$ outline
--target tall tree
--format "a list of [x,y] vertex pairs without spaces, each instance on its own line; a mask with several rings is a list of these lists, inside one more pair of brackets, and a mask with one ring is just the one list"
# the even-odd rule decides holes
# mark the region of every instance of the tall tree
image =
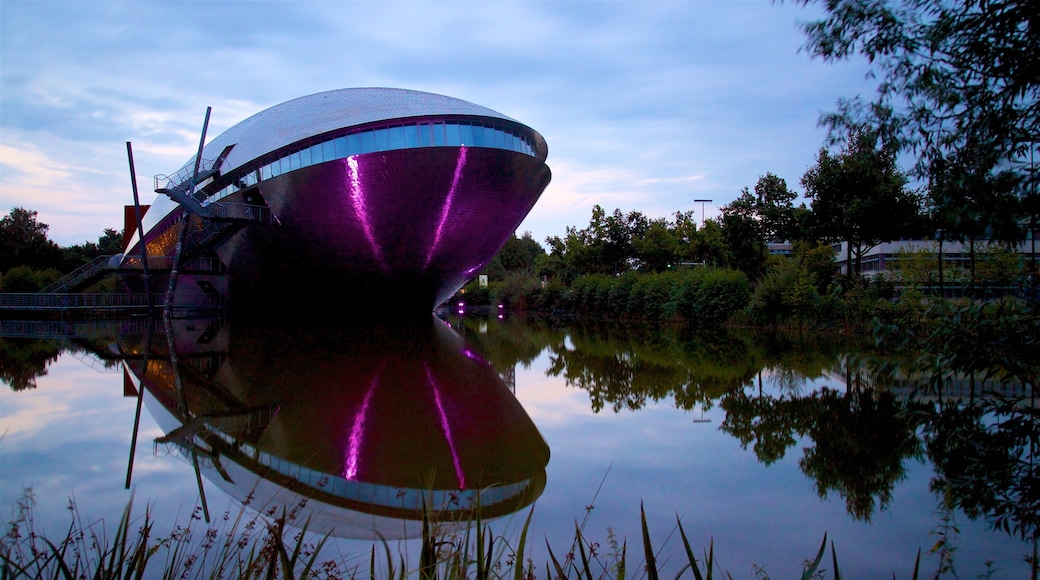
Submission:
[[826,241],[843,241],[847,243],[846,264],[850,267],[855,253],[855,271],[859,273],[862,255],[866,248],[880,242],[898,239],[904,232],[906,226],[915,220],[920,211],[917,196],[905,188],[907,179],[897,168],[894,148],[878,145],[878,140],[874,134],[867,132],[853,133],[840,153],[833,155],[825,148],[820,150],[816,165],[810,168],[801,179],[810,202],[819,237]]
[[0,219],[0,272],[5,272],[15,266],[27,266],[38,269],[60,267],[62,259],[61,249],[47,236],[49,225],[37,221],[37,212],[17,207],[11,210],[9,214]]
[[755,187],[755,194],[760,225],[762,234],[766,242],[775,242],[795,240],[797,228],[796,209],[793,202],[799,196],[788,188],[785,180],[771,173],[760,177]]
[[[991,167],[975,176],[1003,174],[1020,205],[983,203],[1020,219],[1026,217],[1035,233],[1040,206],[1036,190],[1040,175],[1035,166],[1040,149],[1040,25],[1036,3],[1016,0],[800,0],[820,5],[825,17],[805,24],[808,52],[827,60],[843,59],[858,52],[872,64],[871,74],[880,80],[875,97],[870,103],[858,98],[840,101],[837,111],[823,117],[835,137],[844,137],[849,129],[867,128],[879,134],[888,145],[917,155],[916,171],[922,178],[930,174],[937,160],[953,161],[964,175],[972,154],[982,153]],[[952,199],[943,211],[956,211],[956,201]],[[1020,228],[1013,229],[1018,240],[1025,234]]]

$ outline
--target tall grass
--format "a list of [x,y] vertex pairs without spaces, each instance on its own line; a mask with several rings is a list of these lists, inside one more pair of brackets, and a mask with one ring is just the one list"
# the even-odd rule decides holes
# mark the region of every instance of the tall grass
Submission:
[[[624,580],[629,577],[659,580],[663,573],[658,563],[660,547],[651,537],[645,512],[640,504],[642,547],[641,561],[634,566],[628,560],[627,542],[610,537],[611,549],[605,551],[585,537],[582,524],[576,522],[573,542],[564,555],[547,544],[548,561],[540,568],[529,557],[528,537],[533,514],[532,506],[515,541],[494,533],[477,508],[471,525],[444,527],[425,508],[422,523],[422,545],[417,567],[410,566],[404,553],[395,553],[388,542],[373,544],[367,556],[359,554],[328,557],[327,537],[314,542],[308,540],[307,521],[299,522],[301,505],[288,510],[273,508],[247,519],[244,506],[233,519],[229,509],[216,526],[202,528],[199,508],[192,513],[186,525],[177,525],[167,535],[156,535],[150,506],[146,506],[143,517],[132,517],[132,500],[125,508],[114,530],[109,530],[103,521],[84,523],[73,500],[68,505],[72,520],[64,538],[50,539],[37,533],[34,519],[32,490],[26,490],[0,542],[0,579],[130,579],[149,578],[176,579],[373,578],[434,580],[438,579],[513,580],[555,579]],[[685,560],[673,578],[690,577],[699,580],[734,577],[717,567],[713,540],[701,556],[695,555],[681,521],[677,517],[676,528],[681,539]],[[823,568],[828,538],[825,534],[814,559],[804,561],[802,579],[841,578],[836,550],[831,542],[829,571]],[[769,578],[764,569],[756,567],[757,578]],[[912,578],[918,578],[920,551]]]

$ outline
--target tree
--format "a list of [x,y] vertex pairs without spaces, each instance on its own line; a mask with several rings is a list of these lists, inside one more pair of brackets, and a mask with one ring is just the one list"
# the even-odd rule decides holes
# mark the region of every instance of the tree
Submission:
[[[937,162],[960,167],[955,174],[1007,178],[1019,206],[1002,205],[1001,213],[1015,217],[1028,216],[1031,231],[1036,231],[1040,204],[1036,194],[1038,175],[1034,165],[1040,138],[1040,30],[1035,3],[1005,0],[801,0],[818,4],[825,12],[824,18],[804,24],[808,52],[825,60],[844,59],[858,52],[872,64],[872,75],[880,80],[875,98],[869,104],[860,99],[840,100],[838,109],[821,120],[831,128],[832,137],[843,137],[850,129],[875,131],[891,148],[916,154],[916,174],[926,178]],[[986,161],[984,168],[970,168],[980,152]],[[956,201],[951,198],[943,207],[956,211]],[[1015,228],[1017,239],[1022,239],[1023,230]]]
[[0,272],[5,272],[15,266],[27,266],[35,269],[56,268],[61,265],[62,258],[60,248],[47,237],[49,226],[36,220],[38,212],[16,207],[6,216],[0,219]]
[[900,238],[919,213],[919,203],[916,195],[905,188],[907,179],[897,168],[894,148],[879,146],[876,135],[866,132],[859,132],[850,136],[847,144],[837,155],[833,155],[825,148],[820,149],[816,165],[810,168],[801,179],[809,197],[818,235],[825,241],[843,241],[847,243],[846,264],[850,267],[852,254],[856,255],[855,271],[859,273],[862,254],[866,247]]
[[[504,279],[507,273],[516,272],[534,273],[538,257],[545,254],[544,248],[534,239],[529,231],[525,231],[521,238],[514,235],[510,237],[499,251],[481,272],[493,279],[498,280]],[[99,244],[103,243],[103,239]]]
[[639,271],[660,272],[675,266],[679,253],[679,240],[674,230],[664,218],[651,221],[643,236],[633,238],[632,243]]
[[1016,218],[1019,202],[1014,193],[1015,178],[1009,171],[1000,169],[992,151],[978,149],[970,145],[952,155],[931,159],[928,196],[929,213],[940,239],[969,242],[970,290],[974,292],[976,260],[976,241],[985,238],[1010,245],[1017,242],[1021,234]]
[[729,261],[724,265],[743,271],[752,281],[758,278],[764,269],[767,254],[765,242],[761,235],[755,213],[755,199],[745,187],[740,197],[730,204],[721,207],[721,223],[723,236],[729,251]]
[[796,238],[797,225],[796,210],[793,202],[797,197],[796,193],[789,190],[785,180],[771,173],[760,177],[755,187],[757,210],[762,235],[766,242],[776,242],[792,240]]

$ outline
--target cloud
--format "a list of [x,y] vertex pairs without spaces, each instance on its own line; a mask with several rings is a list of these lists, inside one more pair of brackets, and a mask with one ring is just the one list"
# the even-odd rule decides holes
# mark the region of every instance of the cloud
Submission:
[[670,2],[120,3],[6,2],[0,26],[0,144],[46,157],[4,164],[2,212],[19,203],[40,202],[39,211],[81,215],[77,224],[55,221],[51,232],[57,240],[80,241],[89,230],[95,238],[127,202],[125,141],[133,141],[141,190],[150,192],[152,175],[174,171],[194,154],[206,106],[213,106],[210,137],[264,108],[304,95],[340,87],[395,86],[448,94],[493,108],[539,130],[548,139],[553,183],[522,227],[552,235],[587,221],[592,205],[627,207],[656,215],[691,209],[694,196],[726,204],[768,171],[796,184],[824,138],[816,118],[840,96],[858,94],[866,87],[863,64],[825,65],[797,52],[803,40],[795,19],[811,17],[811,8],[760,2]]

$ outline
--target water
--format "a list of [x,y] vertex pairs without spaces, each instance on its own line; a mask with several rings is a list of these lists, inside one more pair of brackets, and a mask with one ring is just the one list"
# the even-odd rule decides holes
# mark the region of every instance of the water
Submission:
[[[797,577],[826,534],[833,543],[845,578],[909,577],[919,548],[925,571],[935,570],[939,557],[929,553],[945,523],[938,498],[928,487],[935,472],[914,428],[894,418],[897,397],[849,389],[844,355],[857,347],[840,341],[724,333],[697,337],[676,331],[615,326],[596,328],[453,315],[447,319],[377,329],[296,327],[283,324],[232,325],[212,320],[175,321],[175,374],[166,335],[141,323],[75,329],[100,336],[69,341],[4,338],[0,491],[4,516],[13,513],[28,488],[36,501],[35,522],[48,536],[64,537],[72,516],[113,526],[131,497],[139,514],[148,503],[161,531],[186,522],[203,496],[213,521],[249,503],[249,511],[306,497],[314,528],[354,537],[337,540],[332,550],[366,569],[374,531],[391,538],[416,536],[418,489],[433,490],[447,507],[475,502],[474,490],[494,481],[503,485],[479,499],[497,532],[514,539],[533,504],[530,545],[543,577],[547,543],[559,557],[569,551],[576,524],[606,553],[612,540],[627,541],[630,572],[641,562],[640,504],[644,508],[660,564],[673,575],[685,561],[675,522],[679,518],[698,556],[713,541],[718,566],[738,577],[752,577],[760,567],[774,578]],[[954,511],[954,561],[959,577],[973,577],[995,568],[994,577],[1028,577],[1031,546]],[[125,487],[142,372],[147,381],[128,491]],[[416,540],[394,540],[394,547],[416,557]]]

